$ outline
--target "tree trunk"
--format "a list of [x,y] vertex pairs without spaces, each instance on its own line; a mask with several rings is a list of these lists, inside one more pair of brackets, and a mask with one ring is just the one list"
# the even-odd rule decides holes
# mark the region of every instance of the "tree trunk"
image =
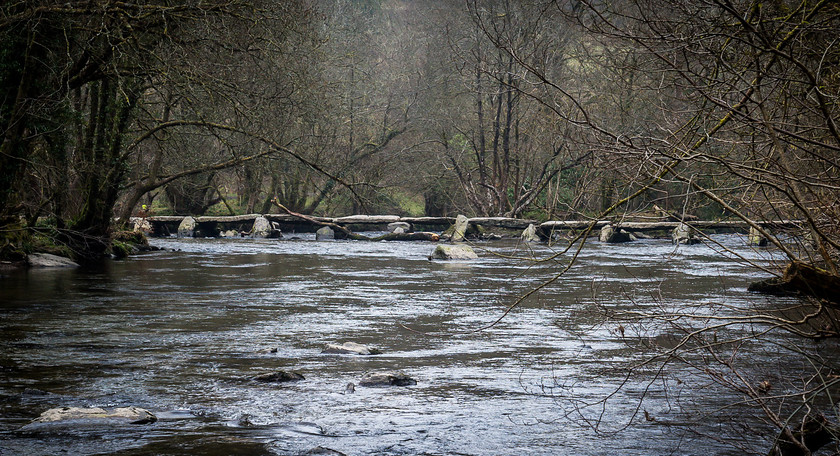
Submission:
[[77,169],[80,179],[80,192],[83,200],[81,212],[72,223],[68,224],[70,230],[65,233],[65,240],[81,259],[94,260],[102,257],[109,244],[109,236],[114,207],[118,197],[121,183],[126,171],[126,166],[121,157],[122,139],[127,129],[131,112],[137,100],[136,94],[124,87],[119,87],[107,78],[91,84],[90,93],[91,102],[87,128],[84,135],[84,140],[75,151],[80,160],[80,165]]

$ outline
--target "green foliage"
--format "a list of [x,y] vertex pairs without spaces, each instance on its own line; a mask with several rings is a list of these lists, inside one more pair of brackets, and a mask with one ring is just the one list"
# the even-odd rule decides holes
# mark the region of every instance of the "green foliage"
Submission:
[[124,258],[128,256],[132,253],[132,246],[126,243],[118,241],[112,241],[110,250],[114,257],[119,258]]
[[44,221],[40,221],[36,227],[26,227],[20,222],[5,224],[0,232],[0,261],[24,261],[29,253],[48,253],[65,257],[74,258],[74,252],[66,245],[60,241],[62,236],[55,226]]
[[31,239],[30,232],[22,227],[22,225],[17,220],[10,223],[4,224],[0,223],[2,227],[2,231],[0,231],[0,261],[21,261],[25,259],[27,253],[31,252]]
[[537,207],[531,207],[530,209],[526,210],[521,214],[521,218],[527,219],[531,219],[536,220],[540,222],[544,222],[549,220],[548,212],[544,209]]
[[394,191],[393,198],[399,206],[399,214],[405,216],[420,216],[424,215],[424,205],[422,197],[419,195],[412,195],[408,193],[399,191]]
[[472,152],[473,150],[472,146],[469,140],[465,135],[461,133],[457,133],[449,139],[448,143],[448,147],[454,150]]

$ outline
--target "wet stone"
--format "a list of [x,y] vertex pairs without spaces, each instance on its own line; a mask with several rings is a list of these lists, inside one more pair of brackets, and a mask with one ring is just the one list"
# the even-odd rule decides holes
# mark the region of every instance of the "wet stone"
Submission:
[[749,245],[763,247],[768,245],[768,239],[764,236],[754,227],[750,227],[748,237],[748,241]]
[[305,378],[303,375],[297,372],[277,371],[277,372],[259,375],[253,378],[255,380],[259,382],[268,383],[283,383],[304,380]]
[[695,238],[693,230],[687,225],[681,222],[673,231],[672,235],[672,239],[673,243],[678,244],[692,245],[695,244],[700,243],[700,240]]
[[27,256],[27,262],[30,267],[35,268],[55,268],[78,267],[79,265],[68,258],[45,253],[35,253]]
[[520,239],[524,242],[538,242],[541,240],[537,234],[536,228],[534,224],[529,224],[527,228],[521,233]]
[[251,232],[251,236],[255,238],[281,238],[282,234],[279,229],[275,229],[271,222],[261,215],[255,219]]
[[406,374],[398,371],[387,371],[383,372],[369,372],[363,375],[359,382],[359,386],[371,387],[394,386],[407,386],[416,385],[417,381]]
[[322,353],[327,354],[346,354],[369,355],[373,355],[382,353],[377,349],[365,345],[352,342],[346,342],[343,344],[328,344]]
[[50,409],[42,413],[33,423],[48,423],[72,421],[99,421],[104,423],[109,422],[126,422],[132,424],[146,424],[155,422],[158,419],[150,411],[137,407],[132,406],[130,407],[122,407],[111,409],[107,409],[96,407],[89,408],[73,407],[63,407]]
[[193,237],[195,234],[197,223],[193,217],[187,216],[181,222],[178,227],[177,232],[177,237]]
[[304,453],[304,455],[315,455],[336,456],[346,456],[345,454],[335,450],[329,448],[318,446]]
[[335,233],[330,227],[324,226],[316,231],[316,240],[328,240],[335,239]]
[[442,244],[437,246],[436,246],[429,258],[431,260],[467,260],[476,259],[479,257],[470,246],[461,244],[451,245],[446,245]]
[[387,230],[392,233],[407,233],[412,231],[411,223],[403,222],[392,222],[387,225]]
[[622,243],[636,240],[635,236],[622,229],[615,227],[612,225],[606,225],[600,230],[599,240],[603,243]]
[[459,214],[456,218],[454,226],[454,230],[452,234],[451,241],[456,242],[462,241],[465,239],[467,232],[469,228],[469,222],[466,216]]
[[222,231],[219,235],[220,237],[227,238],[235,238],[240,237],[240,233],[238,231],[234,230],[229,230],[225,231]]

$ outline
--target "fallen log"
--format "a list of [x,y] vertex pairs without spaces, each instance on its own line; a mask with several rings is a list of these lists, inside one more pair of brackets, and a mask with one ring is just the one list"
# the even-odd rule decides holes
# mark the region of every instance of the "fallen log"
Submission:
[[370,237],[358,234],[337,223],[319,220],[309,216],[291,211],[283,205],[276,198],[271,201],[280,209],[290,215],[301,219],[316,225],[328,227],[341,234],[338,238],[366,241],[411,241],[422,240],[436,242],[441,238],[436,233],[426,232],[400,233],[390,233],[374,237]]
[[364,240],[377,241],[413,241],[422,240],[436,242],[440,240],[440,236],[438,234],[430,232],[415,232],[411,233],[390,233],[380,236],[371,238],[367,238]]

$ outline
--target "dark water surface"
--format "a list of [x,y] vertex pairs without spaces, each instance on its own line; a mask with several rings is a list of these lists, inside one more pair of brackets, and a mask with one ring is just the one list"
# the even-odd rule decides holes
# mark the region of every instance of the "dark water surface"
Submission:
[[[73,454],[301,454],[319,445],[354,455],[395,454],[461,454],[478,455],[723,454],[729,450],[675,427],[651,424],[641,415],[643,408],[661,418],[684,419],[672,385],[661,383],[649,385],[644,376],[633,377],[603,408],[579,408],[612,392],[626,378],[614,368],[648,355],[628,346],[612,324],[602,324],[604,309],[645,309],[688,302],[721,301],[734,308],[768,301],[745,292],[746,283],[767,276],[738,261],[724,258],[708,245],[674,247],[666,240],[645,240],[623,245],[589,244],[573,269],[488,330],[474,331],[498,318],[514,299],[559,270],[490,253],[527,255],[527,251],[508,241],[481,244],[480,259],[469,263],[429,262],[432,244],[420,242],[318,242],[307,238],[297,241],[156,239],[153,244],[170,249],[107,263],[101,270],[36,270],[8,275],[0,280],[0,455]],[[21,428],[48,408],[63,406],[129,406],[145,407],[159,416],[158,423],[110,428]],[[356,388],[355,394],[342,394],[347,383],[374,369],[400,369],[418,380],[416,387]],[[375,345],[384,353],[367,357],[320,354],[326,344],[347,341]],[[249,378],[277,370],[296,370],[307,378],[303,381],[278,385],[257,383]],[[770,253],[750,250],[739,235],[719,235],[715,239],[751,259],[767,264]],[[737,399],[723,394],[689,404],[708,408]],[[772,348],[744,347],[773,363]],[[668,339],[665,332],[646,335],[653,341]],[[535,246],[539,257],[551,252],[546,246]]]

